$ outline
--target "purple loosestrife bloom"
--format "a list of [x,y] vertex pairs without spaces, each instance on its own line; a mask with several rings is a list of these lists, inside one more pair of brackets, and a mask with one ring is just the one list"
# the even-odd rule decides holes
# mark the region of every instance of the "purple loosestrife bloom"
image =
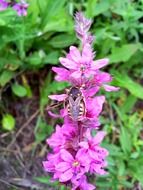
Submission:
[[17,3],[13,6],[13,9],[17,11],[17,14],[20,16],[26,16],[27,14],[27,12],[28,4],[23,0],[21,2]]
[[84,84],[86,88],[90,89],[91,88],[96,88],[95,92],[99,91],[100,87],[103,86],[103,88],[107,91],[115,91],[119,89],[105,84],[108,82],[111,82],[112,78],[109,73],[102,72],[99,70],[103,67],[107,65],[109,61],[107,58],[101,59],[94,61],[93,59],[94,57],[94,53],[92,51],[91,45],[86,43],[81,52],[75,47],[73,46],[70,47],[70,50],[66,57],[67,58],[61,58],[59,59],[64,68],[54,67],[53,66],[53,71],[57,73],[56,80],[61,81],[67,81],[74,85],[78,85],[82,86]]
[[[107,65],[109,61],[107,58],[96,60],[94,60],[95,54],[92,49],[92,43],[94,38],[89,31],[90,27],[92,23],[91,20],[85,18],[81,12],[76,14],[75,19],[75,28],[77,36],[81,41],[81,50],[74,46],[71,46],[65,58],[63,57],[59,59],[63,67],[53,67],[52,70],[57,74],[55,79],[58,81],[66,81],[71,84],[71,88],[67,89],[67,93],[58,95],[50,95],[49,98],[57,101],[63,104],[63,108],[60,110],[58,115],[49,111],[49,115],[55,118],[61,117],[65,123],[61,126],[57,125],[55,133],[47,140],[47,144],[52,148],[52,153],[48,155],[46,161],[43,162],[44,170],[53,174],[53,180],[58,180],[62,183],[70,186],[74,190],[91,190],[96,189],[94,185],[88,183],[88,174],[95,174],[102,175],[106,174],[105,168],[107,165],[106,158],[108,155],[108,151],[100,145],[106,133],[102,131],[97,132],[97,128],[99,129],[100,122],[99,121],[99,115],[101,114],[105,100],[105,96],[101,95],[97,97],[97,93],[102,86],[107,91],[115,91],[119,88],[108,85],[107,83],[112,81],[112,78],[110,74],[102,71],[100,69]],[[73,91],[71,94],[71,89],[75,89],[79,92],[77,94]],[[92,131],[96,131],[96,136],[92,135]],[[70,116],[76,114],[77,115],[76,119]]]
[[8,8],[8,2],[5,0],[0,0],[0,11],[2,11]]
[[89,170],[89,166],[87,162],[86,161],[87,158],[85,154],[84,156],[80,150],[75,154],[77,155],[73,156],[72,155],[72,154],[67,151],[68,150],[62,149],[60,153],[60,154],[62,161],[58,163],[55,167],[56,171],[60,172],[59,179],[60,182],[65,182],[74,179],[80,179],[83,174]]
[[83,190],[94,190],[95,189],[95,185],[94,187],[93,185],[88,183],[87,181],[87,177],[84,175],[78,180],[72,180],[73,185],[74,183],[72,190],[80,189]]
[[104,132],[98,132],[95,137],[92,137],[89,128],[86,133],[84,141],[83,141],[79,143],[80,147],[82,147],[83,154],[89,155],[88,156],[88,157],[90,164],[90,172],[93,173],[97,172],[96,173],[101,175],[106,174],[106,173],[103,168],[104,167],[108,164],[106,163],[105,159],[108,154],[108,151],[106,149],[102,148],[99,146],[104,137],[106,133]]

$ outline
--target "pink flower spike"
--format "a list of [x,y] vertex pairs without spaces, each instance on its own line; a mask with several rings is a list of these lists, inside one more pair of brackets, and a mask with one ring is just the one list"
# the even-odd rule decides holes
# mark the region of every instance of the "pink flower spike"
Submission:
[[82,42],[83,48],[86,43],[92,44],[91,43],[93,42],[94,38],[88,31],[89,30],[92,23],[91,19],[86,19],[82,13],[81,12],[77,12],[75,16],[75,28],[77,36]]
[[[85,18],[81,12],[75,14],[75,28],[77,37],[81,40],[80,48],[73,46],[70,47],[65,57],[60,57],[59,60],[62,66],[60,67],[52,67],[52,69],[56,74],[55,80],[60,81],[67,81],[70,85],[69,89],[63,94],[56,94],[48,96],[50,99],[58,101],[58,105],[63,105],[63,108],[59,108],[59,115],[55,114],[48,110],[51,117],[63,119],[63,123],[62,126],[56,125],[56,131],[47,140],[47,144],[50,146],[52,153],[47,156],[47,160],[43,164],[45,171],[53,173],[53,180],[57,180],[62,183],[72,188],[72,190],[93,190],[96,188],[92,184],[88,183],[88,179],[92,173],[93,174],[105,175],[107,173],[104,169],[107,165],[106,157],[108,156],[108,150],[102,147],[101,144],[106,134],[104,131],[99,131],[100,121],[100,115],[102,111],[105,100],[105,95],[96,95],[102,87],[107,91],[117,91],[119,88],[107,84],[113,80],[109,73],[99,70],[108,64],[109,60],[108,58],[104,58],[94,61],[95,53],[91,46],[94,38],[89,31],[92,23],[90,19]],[[57,106],[54,104],[48,108],[52,108],[56,107],[54,111],[55,113],[57,110]]]
[[74,27],[79,28],[80,28],[82,32],[86,32],[85,31],[87,32],[89,30],[92,23],[91,19],[86,19],[83,14],[82,12],[77,12],[75,16],[75,18],[76,26]]
[[106,91],[109,92],[113,91],[117,91],[121,88],[117,87],[116,87],[104,84],[103,86]]
[[48,97],[53,100],[62,101],[63,101],[67,98],[67,94],[63,94],[59,95],[49,95]]

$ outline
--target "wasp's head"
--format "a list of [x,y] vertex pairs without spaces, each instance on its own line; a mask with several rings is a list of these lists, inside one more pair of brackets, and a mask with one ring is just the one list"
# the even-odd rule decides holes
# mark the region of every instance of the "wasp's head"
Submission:
[[76,98],[82,95],[82,94],[79,88],[77,87],[73,87],[69,90],[69,94],[68,92],[69,96],[71,96],[75,101]]

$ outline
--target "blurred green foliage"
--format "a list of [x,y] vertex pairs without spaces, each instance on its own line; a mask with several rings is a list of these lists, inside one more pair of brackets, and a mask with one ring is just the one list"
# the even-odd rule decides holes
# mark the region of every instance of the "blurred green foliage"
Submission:
[[[143,105],[140,104],[143,98],[143,31],[143,0],[136,1],[134,0],[81,0],[82,1],[71,0],[67,1],[63,0],[29,0],[28,16],[24,17],[18,17],[14,11],[10,9],[0,12],[0,95],[2,100],[4,91],[9,85],[14,96],[21,98],[32,98],[33,94],[32,88],[22,74],[28,71],[34,72],[35,70],[40,72],[40,68],[49,68],[48,74],[40,88],[40,97],[39,99],[40,111],[35,130],[36,142],[42,142],[52,132],[53,128],[48,125],[43,115],[45,107],[48,103],[48,95],[57,91],[63,90],[68,85],[65,83],[58,83],[53,80],[53,74],[51,74],[50,69],[53,65],[59,64],[58,58],[64,54],[68,47],[72,44],[78,45],[74,31],[73,14],[78,10],[83,10],[86,16],[93,19],[92,32],[96,37],[94,48],[96,50],[97,58],[101,58],[106,57],[110,58],[110,65],[105,69],[112,74],[114,79],[113,84],[121,87],[120,92],[110,93],[105,93],[108,102],[102,114],[106,115],[101,117],[101,122],[107,132],[107,136],[103,145],[109,150],[110,154],[108,158],[109,166],[108,165],[109,174],[104,177],[97,177],[95,181],[99,190],[113,190],[134,189],[137,187],[143,187],[143,133],[142,129],[143,123]],[[11,115],[4,115],[2,120],[3,128],[7,129],[7,120],[12,120],[10,125],[7,130],[13,130],[15,121]],[[49,178],[46,179],[41,177],[39,181],[49,184]],[[18,80],[20,76],[23,80]]]

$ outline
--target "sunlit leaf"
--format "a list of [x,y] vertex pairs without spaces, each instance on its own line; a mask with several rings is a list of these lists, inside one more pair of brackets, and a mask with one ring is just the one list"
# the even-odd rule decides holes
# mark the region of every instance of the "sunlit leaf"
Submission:
[[126,62],[127,61],[131,58],[131,56],[135,54],[138,49],[140,49],[141,45],[138,43],[136,44],[125,44],[121,46],[123,47],[115,47],[112,49],[112,53],[107,57],[110,59],[110,63]]
[[15,118],[10,114],[7,114],[3,115],[2,121],[2,125],[3,129],[7,130],[8,131],[12,131],[14,129],[15,125]]
[[27,91],[25,87],[16,83],[12,85],[12,90],[14,94],[20,97],[23,97],[27,95]]

